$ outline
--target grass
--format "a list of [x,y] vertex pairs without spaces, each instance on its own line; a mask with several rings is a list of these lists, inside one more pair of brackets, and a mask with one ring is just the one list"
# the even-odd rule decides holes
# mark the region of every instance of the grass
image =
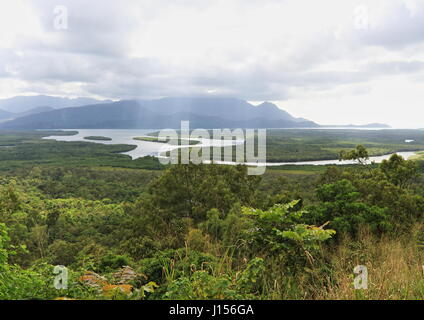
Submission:
[[[420,236],[424,227],[423,225],[416,225],[410,234],[396,239],[385,238],[377,239],[367,231],[363,231],[358,242],[345,238],[335,251],[329,254],[329,258],[334,266],[333,278],[326,289],[320,288],[316,294],[317,299],[348,299],[387,300],[424,299],[424,286],[423,265],[424,252],[420,243]],[[365,265],[368,270],[368,290],[356,290],[353,285],[353,268],[357,265]]]
[[417,152],[416,155],[412,156],[410,159],[410,160],[414,160],[416,161],[420,160],[424,160],[424,152]]
[[[285,274],[280,267],[280,261],[271,257],[264,257],[273,269],[263,276],[260,282],[263,289],[261,295],[262,299],[291,300],[305,299],[310,300],[424,300],[424,278],[423,271],[424,259],[423,240],[424,223],[414,225],[410,233],[395,238],[386,236],[379,238],[363,227],[356,240],[346,236],[338,243],[330,247],[326,246],[321,249],[322,259],[316,259],[313,265],[303,271],[293,274]],[[215,276],[241,272],[243,266],[237,265],[234,257],[225,255],[224,248],[210,247],[201,249],[206,252],[223,257],[221,267],[214,266],[213,272]],[[368,289],[355,289],[354,284],[355,275],[353,271],[357,265],[367,266],[368,275]],[[193,248],[191,242],[187,240],[187,245]],[[221,251],[221,255],[216,253]]]

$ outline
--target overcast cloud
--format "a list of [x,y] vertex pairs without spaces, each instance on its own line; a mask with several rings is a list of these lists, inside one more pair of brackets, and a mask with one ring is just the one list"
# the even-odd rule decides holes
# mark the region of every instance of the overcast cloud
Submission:
[[[75,0],[1,0],[0,8],[0,97],[4,98],[23,94],[45,94],[72,97],[80,96],[112,99],[147,98],[190,95],[219,95],[239,97],[256,103],[266,100],[273,101],[293,115],[303,117],[325,124],[384,122],[399,127],[424,127],[424,0],[322,0],[318,1],[304,0],[103,0],[99,1]],[[68,14],[68,30],[57,30],[54,26],[56,6],[65,6]]]

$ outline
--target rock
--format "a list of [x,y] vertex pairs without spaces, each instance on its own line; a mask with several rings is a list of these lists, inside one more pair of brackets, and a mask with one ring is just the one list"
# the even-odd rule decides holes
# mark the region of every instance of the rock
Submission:
[[96,288],[100,288],[104,286],[108,285],[107,279],[106,278],[99,275],[94,272],[90,271],[89,271],[79,278],[79,281],[90,287]]
[[138,275],[132,268],[128,266],[125,266],[120,269],[120,270],[113,274],[114,282],[118,284],[125,284],[136,279]]

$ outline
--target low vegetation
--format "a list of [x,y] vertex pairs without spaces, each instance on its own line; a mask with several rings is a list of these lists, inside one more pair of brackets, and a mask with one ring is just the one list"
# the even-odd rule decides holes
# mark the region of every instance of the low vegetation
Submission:
[[100,136],[88,136],[83,138],[86,140],[101,141],[111,141],[112,139],[108,137]]

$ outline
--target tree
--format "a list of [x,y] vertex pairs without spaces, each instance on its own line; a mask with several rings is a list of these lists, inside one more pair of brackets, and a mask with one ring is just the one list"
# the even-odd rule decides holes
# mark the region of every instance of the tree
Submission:
[[188,218],[192,219],[196,222],[201,222],[207,219],[206,215],[209,210],[214,209],[218,210],[222,214],[226,214],[236,202],[247,206],[252,202],[255,188],[258,183],[260,178],[247,175],[247,166],[238,166],[200,165],[188,164],[190,165],[177,165],[173,166],[165,172],[151,184],[149,191],[154,209],[165,218],[172,219]]
[[347,152],[345,151],[341,151],[340,154],[340,161],[347,160],[352,160],[356,161],[360,164],[362,165],[366,165],[368,160],[369,160],[369,156],[368,152],[364,146],[360,145],[358,145],[355,149]]
[[256,187],[261,177],[247,175],[247,166],[226,166],[213,164],[207,165],[199,165],[189,164],[187,165],[176,165],[172,166],[150,184],[147,195],[142,196],[139,201],[127,209],[131,217],[129,226],[131,237],[146,238],[150,239],[166,248],[177,248],[184,244],[185,235],[190,228],[208,220],[208,212],[214,210],[209,217],[211,219],[220,218],[224,219],[234,206],[241,205],[249,205],[253,202]]
[[346,232],[355,236],[360,226],[364,225],[368,226],[372,231],[381,232],[389,230],[392,226],[390,222],[390,217],[387,213],[387,209],[367,204],[361,200],[361,194],[354,186],[351,181],[344,179],[333,183],[319,186],[316,191],[317,196],[321,203],[317,205],[308,208],[311,213],[312,223],[323,223],[329,221],[331,226],[338,232]]
[[412,181],[418,177],[419,173],[418,169],[418,165],[413,161],[405,160],[401,155],[394,154],[387,160],[383,160],[380,165],[380,169],[385,175],[391,183],[401,188],[405,188],[409,186]]
[[245,207],[243,211],[245,215],[251,219],[251,227],[245,231],[247,238],[251,238],[251,249],[253,252],[279,255],[283,254],[286,258],[287,263],[289,267],[294,269],[305,266],[305,264],[312,264],[314,260],[314,256],[318,251],[320,243],[329,239],[335,234],[335,231],[330,229],[324,229],[326,223],[320,227],[306,224],[303,216],[308,213],[305,211],[297,211],[293,210],[299,201],[293,201],[288,204],[278,204],[266,211]]
[[7,233],[7,228],[5,224],[1,223],[0,224],[0,273],[2,272],[4,267],[7,262],[8,258],[8,252],[6,248],[7,244],[10,240]]

